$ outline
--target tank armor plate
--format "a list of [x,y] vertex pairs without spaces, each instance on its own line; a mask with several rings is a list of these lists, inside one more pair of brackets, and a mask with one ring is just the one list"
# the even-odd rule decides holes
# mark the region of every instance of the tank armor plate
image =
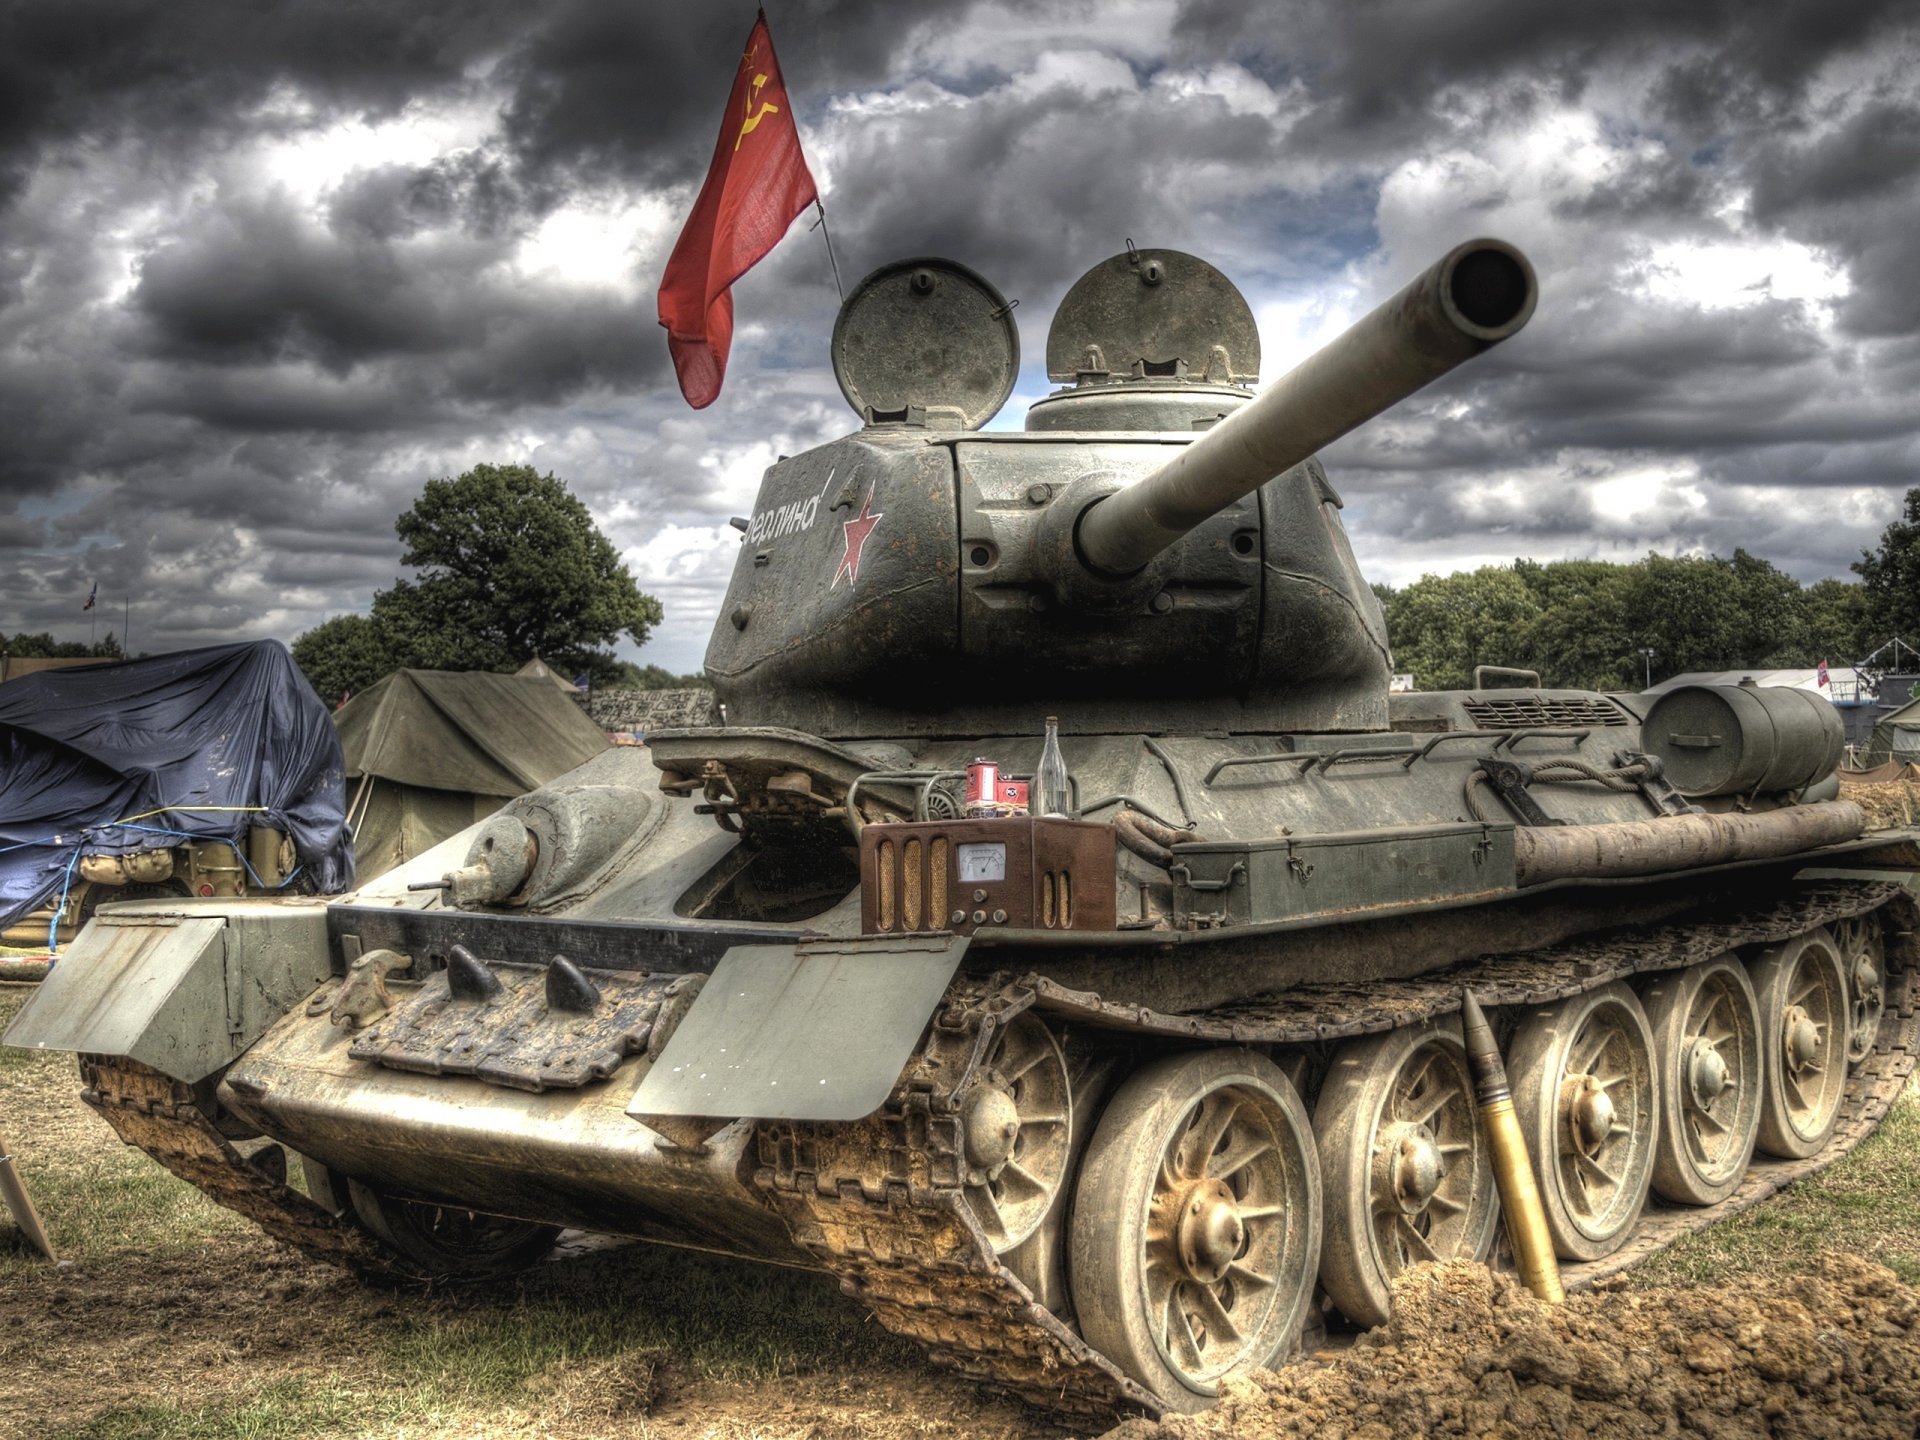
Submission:
[[[588,972],[599,999],[588,1011],[553,1005],[546,973],[532,967],[500,965],[489,967],[500,988],[488,997],[467,999],[452,993],[448,971],[437,972],[354,1039],[350,1057],[413,1073],[469,1075],[492,1084],[532,1091],[578,1087],[607,1078],[628,1058],[645,1050],[666,989],[678,976],[652,976],[601,970]],[[331,1002],[331,991],[323,991],[308,1007],[310,1015]]]

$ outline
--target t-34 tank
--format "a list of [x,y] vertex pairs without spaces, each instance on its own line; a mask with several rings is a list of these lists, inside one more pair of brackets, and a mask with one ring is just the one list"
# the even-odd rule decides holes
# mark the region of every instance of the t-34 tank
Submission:
[[[492,1274],[537,1260],[563,1225],[823,1267],[878,1318],[964,1373],[1083,1419],[1206,1405],[1226,1376],[1281,1359],[1321,1326],[1381,1322],[1392,1275],[1415,1260],[1490,1254],[1498,1212],[1458,1024],[1463,985],[1493,1013],[1568,1283],[1588,1282],[1824,1163],[1876,1124],[1912,1065],[1915,837],[1836,797],[1841,726],[1825,700],[1794,691],[1699,687],[1650,698],[1517,686],[1393,695],[1386,635],[1315,450],[1523,326],[1536,303],[1532,270],[1507,244],[1468,243],[1256,398],[1259,341],[1245,301],[1215,269],[1184,253],[1128,249],[1072,288],[1048,337],[1049,394],[1016,431],[983,432],[1018,370],[1010,306],[964,266],[914,259],[869,276],[835,326],[833,361],[864,428],[768,470],[708,655],[718,722],[597,758],[372,890],[331,903],[111,906],[54,972],[7,1038],[82,1053],[87,1097],[125,1138],[292,1245],[376,1273],[415,1277]],[[1071,778],[1058,814],[1025,813],[1049,715]]]

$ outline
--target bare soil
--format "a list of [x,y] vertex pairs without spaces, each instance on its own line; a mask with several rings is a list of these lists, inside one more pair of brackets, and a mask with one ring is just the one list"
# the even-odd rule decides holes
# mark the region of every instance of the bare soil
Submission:
[[1784,1281],[1747,1278],[1713,1289],[1614,1291],[1574,1297],[1561,1307],[1536,1302],[1512,1278],[1462,1263],[1416,1267],[1395,1285],[1393,1318],[1327,1365],[1294,1367],[1232,1385],[1223,1403],[1206,1415],[1122,1425],[1107,1440],[1205,1440],[1308,1436],[1321,1440],[1386,1440],[1432,1436],[1555,1436],[1570,1440],[1691,1435],[1716,1440],[1756,1437],[1833,1437],[1838,1440],[1910,1440],[1920,1429],[1920,1294],[1883,1266],[1828,1250],[1805,1272]]

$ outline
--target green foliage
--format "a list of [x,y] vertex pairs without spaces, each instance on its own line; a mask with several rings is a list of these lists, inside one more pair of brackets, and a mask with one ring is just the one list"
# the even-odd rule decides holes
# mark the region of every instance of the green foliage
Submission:
[[1837,666],[1872,649],[1873,620],[1865,587],[1828,579],[1806,588],[1765,560],[1737,549],[1732,558],[1650,556],[1632,564],[1577,560],[1542,563],[1527,560],[1442,577],[1428,576],[1398,590],[1375,587],[1385,609],[1396,668],[1412,671],[1420,689],[1466,688],[1476,663],[1538,670],[1546,687],[1640,689],[1648,676],[1641,650],[1653,649],[1652,680],[1690,671],[1807,667],[1825,659]]
[[321,698],[330,705],[338,705],[350,694],[368,688],[397,666],[380,625],[365,616],[346,615],[335,617],[297,637],[290,648],[294,660]]
[[0,634],[0,653],[19,658],[85,658],[124,659],[122,647],[115,633],[110,631],[96,643],[56,641],[48,632],[30,634],[23,632],[8,635]]
[[658,600],[641,592],[611,543],[599,532],[585,506],[555,476],[538,474],[532,467],[480,465],[457,477],[432,480],[394,526],[405,548],[401,561],[419,572],[374,595],[370,617],[338,617],[297,639],[293,656],[323,698],[335,703],[343,691],[362,688],[396,667],[511,672],[537,654],[568,679],[585,671],[596,685],[617,683],[626,667],[606,648],[623,635],[642,645],[663,615]]
[[1862,553],[1862,558],[1850,567],[1862,578],[1872,630],[1881,640],[1895,635],[1911,640],[1920,638],[1920,486],[1906,492],[1902,517],[1885,527],[1878,548]]
[[1386,608],[1396,667],[1412,671],[1420,688],[1466,688],[1475,664],[1518,664],[1526,648],[1526,637],[1539,615],[1538,606],[1523,579],[1511,568],[1491,566],[1443,577],[1429,576],[1392,594]]

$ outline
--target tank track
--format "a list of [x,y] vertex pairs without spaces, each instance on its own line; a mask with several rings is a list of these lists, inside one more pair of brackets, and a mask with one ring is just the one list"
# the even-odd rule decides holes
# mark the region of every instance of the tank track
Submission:
[[[1374,1032],[1457,1011],[1463,984],[1489,1006],[1540,1006],[1623,977],[1684,966],[1742,946],[1778,943],[1820,925],[1883,908],[1906,894],[1900,885],[1836,881],[1806,888],[1793,898],[1743,916],[1575,941],[1537,954],[1475,961],[1438,979],[1401,982],[1384,1004],[1378,987],[1319,986],[1204,1016],[1162,1015],[1028,977],[1002,989],[950,997],[918,1062],[880,1116],[849,1126],[762,1124],[761,1169],[756,1177],[800,1243],[888,1328],[921,1342],[937,1363],[1072,1421],[1103,1426],[1122,1416],[1162,1414],[1166,1407],[1081,1340],[998,1258],[968,1210],[953,1173],[960,1140],[956,1103],[995,1028],[1030,1006],[1133,1033],[1218,1043],[1304,1043]],[[1920,1052],[1920,967],[1893,974],[1874,1052],[1851,1072],[1835,1136],[1818,1155],[1794,1162],[1757,1156],[1735,1194],[1710,1208],[1649,1206],[1627,1246],[1604,1260],[1562,1267],[1568,1290],[1585,1289],[1698,1230],[1757,1204],[1793,1181],[1821,1170],[1870,1134],[1905,1087]]]
[[252,1221],[274,1239],[315,1260],[344,1267],[371,1281],[425,1283],[432,1278],[385,1248],[351,1221],[338,1217],[241,1153],[219,1129],[197,1100],[192,1088],[139,1062],[117,1057],[81,1056],[82,1099],[96,1110],[120,1137],[217,1202]]

